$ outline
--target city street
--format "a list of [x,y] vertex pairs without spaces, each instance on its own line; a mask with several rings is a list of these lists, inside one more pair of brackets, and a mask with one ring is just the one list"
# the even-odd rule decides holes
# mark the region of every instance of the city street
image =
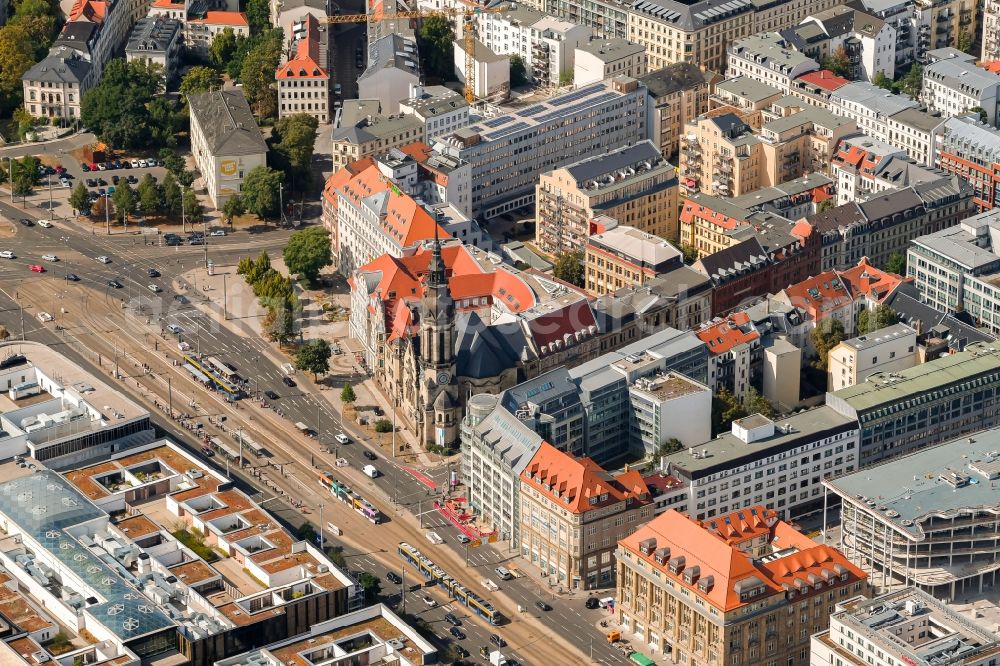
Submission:
[[[247,322],[223,322],[223,294],[180,277],[205,264],[206,248],[186,246],[170,248],[144,244],[142,236],[95,236],[64,223],[50,229],[15,226],[15,237],[0,240],[1,249],[13,250],[18,259],[0,261],[0,287],[8,300],[0,320],[16,338],[23,331],[26,338],[59,344],[88,363],[149,365],[149,374],[134,373],[120,384],[156,410],[171,402],[175,413],[187,412],[212,436],[240,428],[265,445],[272,457],[252,462],[254,481],[282,496],[303,502],[297,521],[334,522],[343,529],[349,568],[378,575],[386,592],[385,572],[402,568],[394,545],[405,539],[501,609],[512,622],[495,630],[509,640],[509,651],[525,663],[542,662],[533,652],[560,654],[575,647],[582,660],[589,655],[592,640],[594,657],[605,663],[625,663],[621,653],[607,645],[597,627],[602,611],[584,609],[582,594],[573,599],[553,598],[538,581],[523,578],[502,583],[497,594],[481,587],[496,565],[513,557],[501,544],[471,550],[467,569],[456,529],[430,505],[448,483],[448,465],[414,467],[413,458],[396,464],[352,424],[343,425],[338,412],[309,379],[296,374],[297,387],[291,389],[282,383],[281,358],[273,347],[255,335],[237,329]],[[204,354],[213,354],[253,380],[255,391],[273,390],[280,396],[267,410],[251,398],[232,404],[196,384],[173,362],[180,358],[175,337],[164,328],[169,324],[181,326],[183,340]],[[240,256],[254,255],[265,249],[277,257],[288,233],[276,230],[252,235],[241,231],[222,238],[210,238],[206,254],[217,266],[234,265]],[[332,470],[391,518],[377,529],[322,490],[316,481],[319,469]],[[407,610],[427,618],[442,636],[448,635],[441,608],[428,608],[420,591],[407,597]],[[470,638],[458,642],[475,655],[488,641],[489,628],[478,619],[464,622],[463,630]],[[359,471],[368,461],[361,453],[368,447],[377,452],[382,477],[372,480]],[[333,449],[349,466],[335,468],[335,455],[324,453],[339,432],[347,432],[353,442]],[[414,514],[420,512],[424,529],[435,529],[445,544],[431,545]],[[319,432],[315,441],[298,434],[292,424],[300,421]],[[0,212],[12,220],[24,215],[3,202]],[[448,601],[439,590],[430,587],[428,594],[442,606]],[[43,326],[36,317],[44,309],[57,319]],[[543,597],[554,609],[543,613],[533,604]],[[28,264],[45,263],[47,273],[30,273]],[[42,262],[42,254],[57,254],[59,262]],[[63,279],[70,271],[80,277],[79,283]],[[148,278],[147,269],[155,267],[162,277]],[[121,290],[106,285],[112,277],[122,284]],[[109,256],[111,264],[97,263],[97,255]],[[163,291],[155,295],[147,285],[156,283]],[[415,584],[412,568],[407,571],[407,584]]]

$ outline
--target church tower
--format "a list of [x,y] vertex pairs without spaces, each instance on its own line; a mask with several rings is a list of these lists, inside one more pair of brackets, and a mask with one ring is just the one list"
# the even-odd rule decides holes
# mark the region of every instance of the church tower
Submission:
[[424,443],[454,448],[458,440],[458,425],[461,417],[456,372],[456,339],[455,304],[450,294],[439,238],[435,235],[432,257],[425,285],[425,292],[421,302],[419,353],[420,376],[419,383],[423,417],[421,429]]

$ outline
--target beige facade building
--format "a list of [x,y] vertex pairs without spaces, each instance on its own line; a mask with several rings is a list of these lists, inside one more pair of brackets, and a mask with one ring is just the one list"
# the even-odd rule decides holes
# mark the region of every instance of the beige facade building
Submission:
[[678,185],[674,169],[650,141],[645,140],[630,146],[593,156],[567,166],[542,174],[536,187],[536,242],[542,251],[552,255],[583,250],[591,231],[591,223],[597,215],[607,215],[620,223],[663,238],[676,238],[678,233]]
[[837,144],[843,137],[859,132],[856,122],[820,108],[802,104],[802,110],[764,123],[759,134],[762,143],[763,165],[761,172],[761,187],[775,186],[809,173],[824,173],[828,171],[830,162],[836,151]]
[[591,37],[589,41],[579,44],[575,50],[573,82],[575,86],[582,86],[616,76],[626,76],[637,79],[646,73],[645,47],[619,38],[600,39]]
[[726,113],[718,116],[703,116],[686,125],[681,144],[680,167],[681,172],[680,185],[684,193],[701,192],[725,197],[738,196],[760,188],[764,163],[763,142],[753,133],[752,128],[734,114]]
[[654,508],[650,492],[638,471],[628,471],[613,477],[589,458],[576,458],[543,441],[520,475],[520,539],[522,556],[536,566],[555,583],[575,589],[605,588],[613,585],[615,576],[614,552],[618,542],[652,517]]
[[392,149],[424,139],[425,126],[417,117],[410,115],[401,115],[390,117],[378,115],[377,109],[367,108],[365,99],[350,105],[345,104],[341,117],[340,127],[333,130],[332,141],[332,161],[334,170],[365,157],[375,157],[386,153]]
[[678,154],[680,138],[686,124],[708,110],[708,100],[713,82],[722,76],[708,72],[704,72],[693,63],[679,62],[649,73],[639,79],[647,88],[649,97],[647,112],[649,118],[650,138],[664,156],[669,159]]
[[869,593],[865,573],[848,561],[836,548],[815,543],[778,518],[776,511],[758,505],[700,522],[676,510],[670,509],[618,543],[616,615],[623,639],[629,640],[655,659],[671,657],[678,666],[779,666],[808,664],[811,635],[826,629],[837,602]]
[[586,290],[598,296],[626,288],[639,286],[658,276],[683,266],[683,254],[662,238],[628,226],[617,226],[603,232],[590,236],[585,247],[585,268]]
[[916,331],[905,324],[896,324],[841,342],[828,352],[828,391],[834,391],[849,387],[864,381],[873,374],[878,373],[890,374],[913,367],[920,362],[917,348]]

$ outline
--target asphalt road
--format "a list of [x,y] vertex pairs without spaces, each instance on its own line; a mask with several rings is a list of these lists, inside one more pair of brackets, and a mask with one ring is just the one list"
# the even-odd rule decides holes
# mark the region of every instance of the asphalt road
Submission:
[[[221,308],[221,293],[199,291],[199,284],[183,284],[175,293],[172,283],[196,266],[204,265],[205,247],[166,247],[143,243],[143,237],[89,235],[59,223],[55,228],[18,227],[15,237],[0,241],[0,249],[12,249],[18,259],[0,261],[0,284],[6,292],[1,300],[18,299],[18,291],[47,280],[53,294],[50,310],[59,319],[62,299],[96,299],[106,306],[119,300],[137,326],[123,326],[114,321],[116,333],[152,350],[164,344],[177,344],[168,333],[166,342],[141,330],[145,324],[176,324],[185,330],[180,337],[205,354],[211,354],[235,365],[240,373],[251,378],[256,391],[272,390],[281,397],[271,404],[291,429],[298,420],[317,430],[320,447],[332,447],[357,470],[370,462],[361,453],[367,448],[376,453],[383,476],[370,482],[372,488],[395,501],[404,511],[423,514],[423,527],[435,530],[446,543],[434,547],[425,539],[414,538],[411,543],[433,557],[433,548],[452,548],[463,557],[467,550],[457,541],[458,531],[429,504],[440,493],[412,474],[408,465],[396,463],[351,424],[343,425],[339,413],[312,394],[311,383],[297,375],[298,386],[290,389],[281,382],[283,372],[264,354],[267,344],[254,335],[242,336],[219,324],[193,305],[192,299],[209,299]],[[503,591],[552,630],[570,639],[587,652],[592,642],[594,657],[604,663],[626,663],[621,654],[608,646],[595,626],[602,611],[584,609],[584,598],[564,599],[545,594],[537,582],[522,578],[502,583]],[[273,231],[257,235],[241,232],[209,240],[207,255],[219,265],[233,265],[238,258],[268,248],[279,252],[287,232]],[[469,550],[468,563],[477,578],[496,578],[492,569],[513,556],[501,544]],[[446,608],[425,606],[422,591],[409,593],[406,604],[408,612],[418,610],[442,637],[451,638],[443,618]],[[348,551],[348,566],[355,572],[367,571],[379,577],[387,591],[386,568],[369,554]],[[37,321],[35,311],[23,315],[25,338],[48,342],[61,338]],[[476,623],[464,622],[463,627],[469,638],[456,642],[477,656],[479,647],[488,643],[488,631]],[[21,310],[14,303],[0,310],[0,321],[15,335],[21,332]],[[419,471],[443,489],[448,480],[448,466]],[[26,215],[3,201],[0,212],[14,221]],[[350,445],[337,446],[333,436],[344,431],[353,439]],[[30,263],[44,263],[48,272],[38,275],[27,270]],[[534,603],[542,597],[554,608],[549,613],[537,610]],[[334,456],[317,453],[317,466],[332,465]],[[82,278],[75,286],[63,280],[69,271]],[[60,262],[46,262],[39,258],[44,254],[58,254]],[[120,290],[109,287],[107,283],[112,277],[124,285]],[[147,269],[155,267],[162,277],[149,279]],[[93,259],[102,254],[112,261],[107,266]],[[155,295],[147,285],[156,284],[164,291]],[[443,605],[444,600],[436,590],[430,595]],[[530,664],[529,655],[513,655]],[[72,314],[60,322],[70,327]],[[409,568],[407,582],[416,583]],[[171,422],[166,431],[178,433]],[[459,615],[463,607],[456,606],[453,610]]]

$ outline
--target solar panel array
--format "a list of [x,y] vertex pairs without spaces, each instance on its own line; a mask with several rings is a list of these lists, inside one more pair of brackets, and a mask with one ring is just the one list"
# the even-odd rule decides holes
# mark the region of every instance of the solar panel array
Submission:
[[489,140],[499,139],[514,133],[530,126],[530,124],[526,122],[517,122],[515,124],[493,133],[488,134]]
[[550,106],[555,107],[574,102],[604,88],[604,84],[598,83],[585,87],[573,92],[548,100]]
[[513,120],[511,116],[501,116],[482,123],[482,125],[488,128],[494,129]]
[[524,117],[530,117],[534,115],[543,111],[547,110],[548,107],[542,104],[538,104],[520,112],[520,115]]
[[579,103],[567,109],[559,109],[546,114],[535,120],[540,123],[545,123],[560,117],[567,117],[585,108],[618,98],[619,94],[612,92],[607,92],[591,100]]

